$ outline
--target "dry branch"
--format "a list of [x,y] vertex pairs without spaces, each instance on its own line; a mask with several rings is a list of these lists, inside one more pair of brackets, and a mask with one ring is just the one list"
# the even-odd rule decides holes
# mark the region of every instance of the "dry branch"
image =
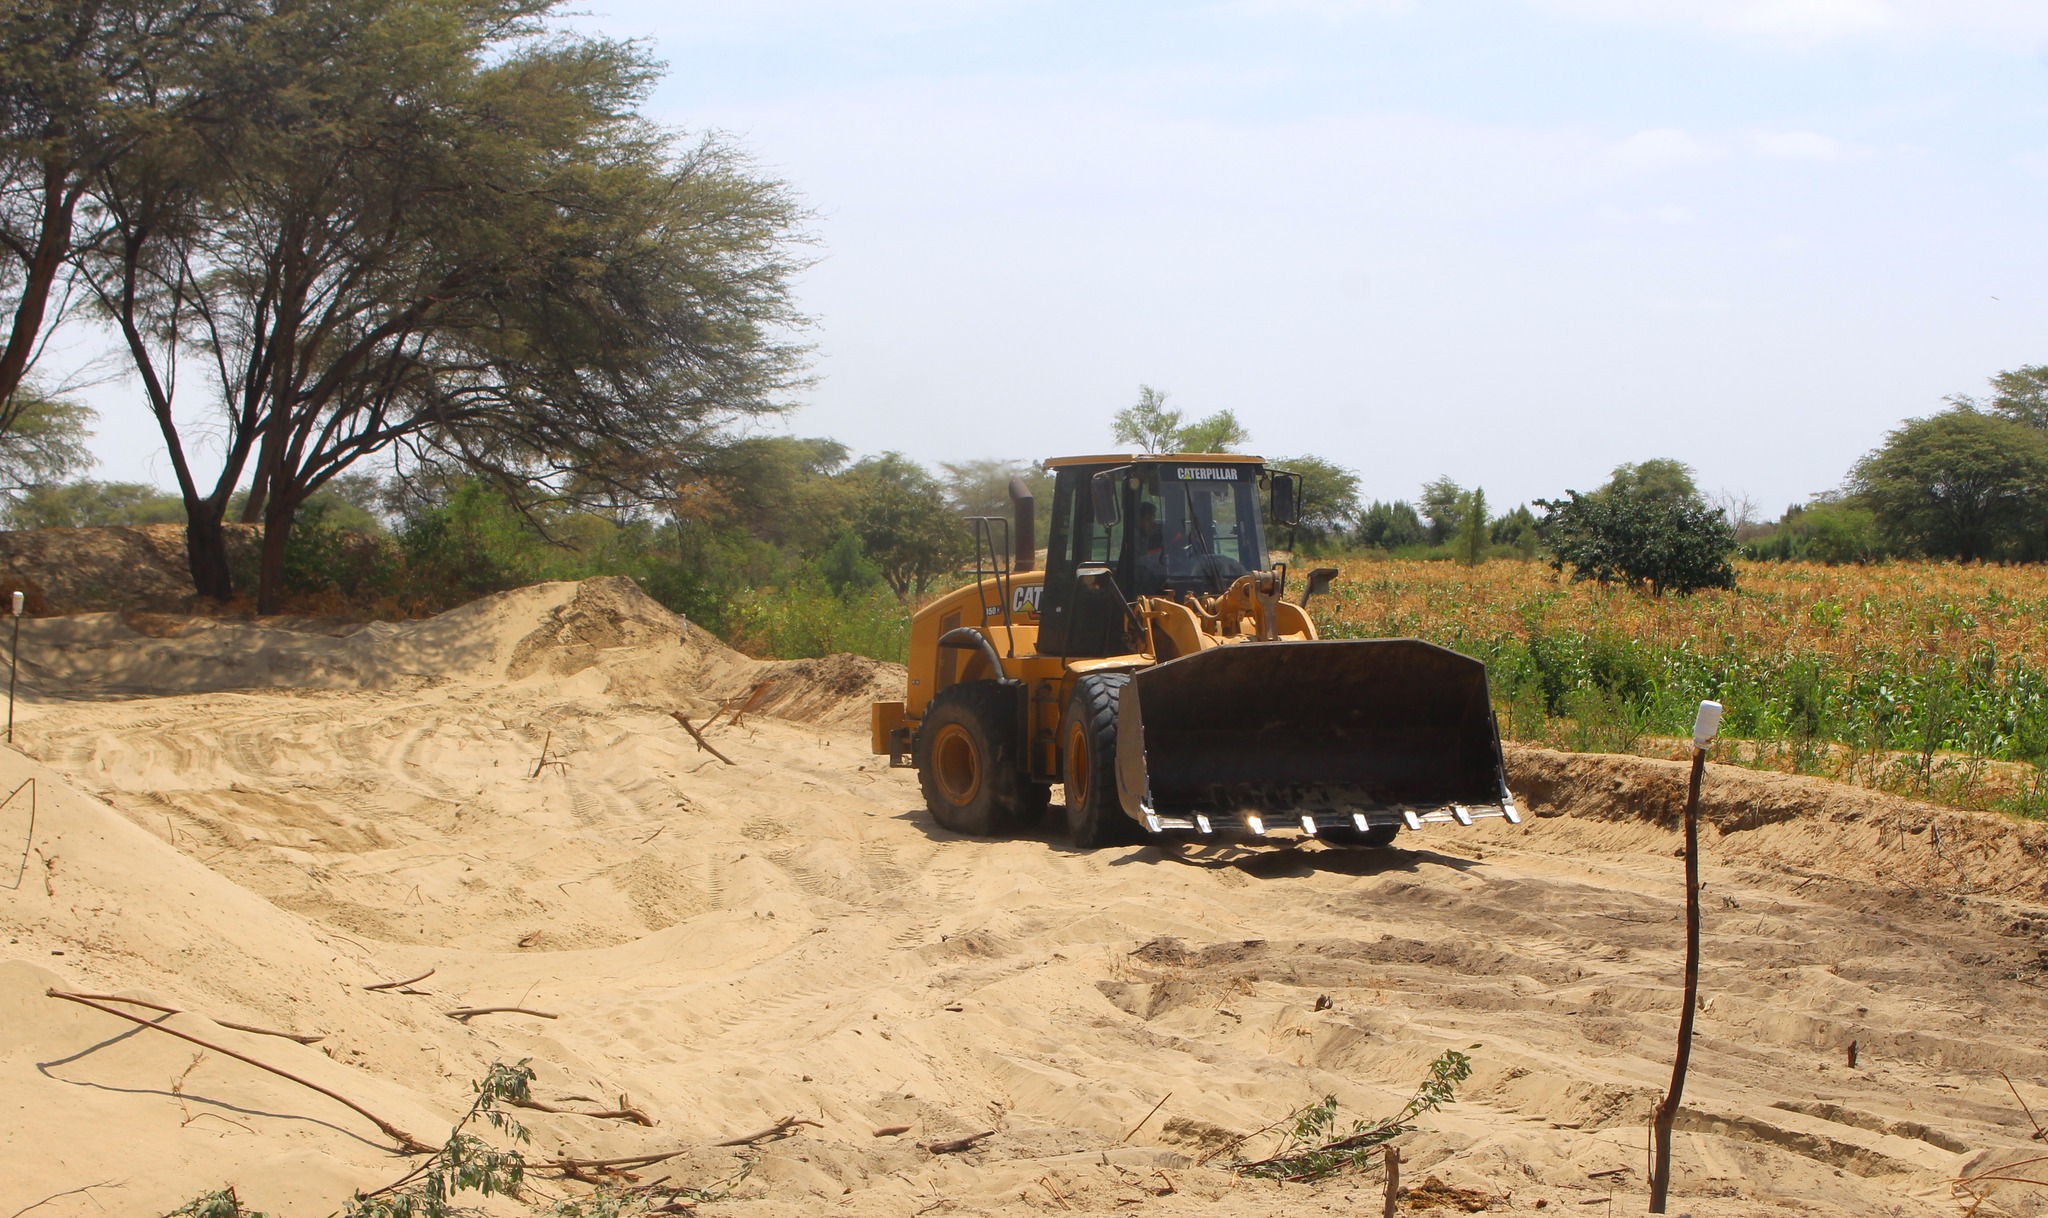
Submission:
[[514,1100],[507,1101],[515,1106],[552,1114],[575,1115],[603,1119],[626,1120],[647,1127],[651,1127],[656,1123],[642,1111],[628,1106],[607,1110],[587,1110],[563,1107],[536,1100]]
[[321,1085],[223,1046],[105,1005],[84,995],[48,989],[46,995],[87,1006],[146,1029],[154,1030],[216,1052],[303,1086],[339,1103],[367,1119],[395,1142],[404,1153],[433,1154],[439,1149],[423,1142],[351,1100]]
[[1172,1092],[1168,1091],[1125,1136],[1120,1140],[1120,1144],[1128,1142],[1163,1106],[1166,1101],[1171,1098]]
[[894,1125],[882,1127],[873,1131],[872,1136],[877,1138],[899,1136],[910,1131],[913,1126],[906,1124],[904,1125]]
[[[574,1178],[587,1171],[620,1171],[646,1167],[688,1153],[692,1147],[681,1147],[670,1150],[603,1159],[564,1158],[547,1161],[543,1166]],[[801,1126],[824,1127],[820,1122],[788,1115],[762,1131],[713,1143],[714,1148],[751,1146],[759,1142],[782,1136]]]
[[560,1018],[558,1014],[517,1006],[492,1006],[490,1007],[469,1007],[457,1008],[443,1013],[448,1017],[463,1022],[480,1015],[500,1013],[518,1013],[552,1020]]
[[555,766],[561,768],[566,774],[567,762],[558,759],[554,760],[549,759],[548,754],[551,745],[552,735],[551,728],[546,735],[542,749],[534,770],[530,778],[536,780],[548,766]]
[[5,798],[0,800],[0,807],[4,807],[9,803],[26,787],[30,792],[28,828],[16,880],[10,888],[18,890],[26,874],[26,867],[33,850],[33,841],[36,822],[36,793],[34,777],[30,777]]
[[371,984],[366,984],[361,987],[367,991],[401,990],[433,975],[436,970],[431,968],[417,976],[403,980],[388,981]]
[[781,1118],[773,1125],[760,1131],[714,1143],[715,1147],[730,1147],[751,1145],[768,1139],[786,1136],[801,1125],[823,1128],[823,1123],[791,1115]]
[[[219,1026],[234,1030],[292,1040],[304,1044],[312,1044],[324,1039],[324,1035],[293,1033],[232,1022],[199,1013]],[[81,993],[76,996],[104,1002],[108,1001],[143,1007],[170,1015],[186,1013],[185,1009],[175,1008],[144,1000],[115,995]]]
[[978,1142],[994,1135],[998,1131],[991,1129],[983,1132],[956,1139],[924,1143],[924,1149],[933,1155],[957,1153],[973,1148]]
[[755,705],[771,684],[772,679],[759,682],[735,714],[732,722],[735,727],[742,726],[744,717]]
[[736,765],[736,763],[708,743],[699,729],[693,725],[689,717],[679,710],[670,713],[692,737],[701,750],[709,753],[714,757],[728,765]]

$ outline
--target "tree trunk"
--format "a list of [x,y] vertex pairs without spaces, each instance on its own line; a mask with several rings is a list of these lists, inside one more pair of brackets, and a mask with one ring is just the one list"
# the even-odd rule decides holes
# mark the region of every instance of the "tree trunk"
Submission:
[[260,450],[255,474],[241,514],[241,522],[246,523],[260,523],[266,518],[269,462],[266,458],[268,439],[267,434],[264,448]]
[[71,241],[75,198],[66,191],[66,175],[62,167],[54,162],[45,166],[43,211],[37,246],[25,270],[22,289],[5,346],[0,349],[0,427],[10,427],[22,406],[14,400],[42,333],[49,298]]
[[188,502],[187,515],[186,542],[189,566],[196,593],[224,603],[233,597],[232,577],[226,548],[224,528],[218,515],[206,509],[196,510]]
[[294,514],[294,505],[291,496],[281,493],[281,488],[273,487],[265,511],[257,600],[257,613],[267,615],[282,612],[282,602],[285,553]]

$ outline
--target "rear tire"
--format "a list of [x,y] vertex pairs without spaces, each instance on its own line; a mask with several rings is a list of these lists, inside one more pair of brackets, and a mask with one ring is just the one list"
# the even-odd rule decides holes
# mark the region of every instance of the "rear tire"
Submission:
[[1003,836],[1016,832],[1027,823],[1025,785],[1016,754],[1016,711],[1014,690],[991,681],[956,684],[938,694],[928,708],[914,740],[913,757],[928,810],[941,827],[966,836]]
[[1074,846],[1085,849],[1140,841],[1139,827],[1124,813],[1115,786],[1118,710],[1121,693],[1130,676],[1125,673],[1084,674],[1077,681],[1061,727],[1068,831]]

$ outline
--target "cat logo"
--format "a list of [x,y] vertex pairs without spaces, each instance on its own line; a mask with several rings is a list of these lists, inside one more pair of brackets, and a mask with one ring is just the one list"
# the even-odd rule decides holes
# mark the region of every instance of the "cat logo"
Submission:
[[1013,595],[1012,612],[1035,617],[1039,614],[1043,585],[1036,584],[1015,588]]

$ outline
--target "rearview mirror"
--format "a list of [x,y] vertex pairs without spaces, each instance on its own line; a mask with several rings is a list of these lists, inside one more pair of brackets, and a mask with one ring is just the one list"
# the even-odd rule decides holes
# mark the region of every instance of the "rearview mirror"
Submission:
[[1081,586],[1090,591],[1098,591],[1113,585],[1113,572],[1109,566],[1102,564],[1083,564],[1077,568],[1076,577]]
[[1120,522],[1120,483],[1123,471],[1106,471],[1095,475],[1091,478],[1091,492],[1094,523],[1098,526],[1106,529]]
[[1298,524],[1298,508],[1300,495],[1301,481],[1300,475],[1274,472],[1271,482],[1271,513],[1273,524],[1293,526]]

